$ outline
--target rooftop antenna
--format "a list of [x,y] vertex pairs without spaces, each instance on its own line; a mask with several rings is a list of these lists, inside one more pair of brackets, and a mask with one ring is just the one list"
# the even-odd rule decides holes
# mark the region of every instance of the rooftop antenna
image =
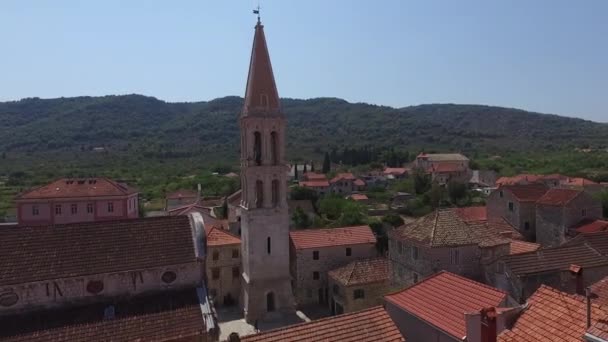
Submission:
[[261,23],[260,16],[260,7],[259,2],[257,6],[253,11],[253,13],[257,15],[257,23],[259,24]]

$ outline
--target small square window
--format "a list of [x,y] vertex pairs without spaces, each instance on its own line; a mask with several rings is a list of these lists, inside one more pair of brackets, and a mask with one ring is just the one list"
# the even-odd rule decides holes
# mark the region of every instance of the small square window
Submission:
[[71,204],[71,214],[77,214],[77,204]]
[[113,213],[114,211],[114,206],[112,202],[108,202],[107,205],[107,210],[109,213]]
[[212,258],[215,261],[219,260],[219,251],[213,251]]
[[352,250],[349,246],[347,249],[346,247],[346,256],[351,256],[352,254]]
[[55,205],[55,214],[57,215],[61,215],[62,213],[62,206],[60,205]]
[[364,290],[362,289],[355,289],[353,293],[353,298],[356,299],[361,299],[365,297]]
[[319,260],[319,251],[313,251],[313,260]]
[[412,249],[412,258],[413,260],[417,260],[418,258],[418,248],[417,246],[413,246]]
[[504,194],[502,190],[500,191],[499,192],[499,197],[502,198],[504,197]]
[[527,222],[524,222],[524,230],[527,231],[530,229],[530,225],[529,222],[525,221]]
[[314,271],[313,274],[313,280],[319,280],[319,273],[318,271]]
[[232,270],[232,275],[234,279],[236,279],[240,277],[240,269],[237,265],[237,267],[233,267]]
[[513,212],[514,210],[514,206],[513,202],[509,202],[508,205],[508,207],[509,211]]
[[237,249],[232,249],[232,258],[238,258],[239,256],[239,250]]
[[419,278],[418,274],[417,273],[413,273],[413,283],[417,283]]
[[37,205],[33,205],[32,208],[32,215],[34,216],[38,216],[39,214],[39,207]]
[[87,213],[93,213],[93,210],[94,208],[92,203],[88,203],[87,206]]
[[581,216],[584,216],[582,217],[586,216],[586,209],[582,209],[581,212]]
[[219,279],[220,277],[220,269],[218,268],[212,268],[212,279],[215,280]]
[[459,264],[459,251],[458,249],[454,249],[450,251],[451,260],[451,264]]

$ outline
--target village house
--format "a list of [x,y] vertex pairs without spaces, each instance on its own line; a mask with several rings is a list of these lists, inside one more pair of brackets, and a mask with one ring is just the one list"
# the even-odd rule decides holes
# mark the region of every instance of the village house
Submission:
[[471,177],[468,182],[470,188],[479,189],[494,188],[496,185],[497,176],[495,171],[491,170],[471,170]]
[[[564,341],[582,341],[586,338],[590,338],[597,334],[597,330],[601,329],[608,317],[605,309],[596,304],[587,305],[585,297],[578,295],[568,294],[542,284],[528,300],[525,308],[517,318],[513,325],[499,334],[497,338],[497,342],[510,342],[533,341],[543,342]],[[605,339],[585,339],[592,342],[605,341]],[[586,326],[589,320],[590,327]]]
[[325,179],[325,180],[322,179],[320,180],[301,181],[297,184],[301,187],[309,188],[313,190],[317,193],[318,196],[323,196],[331,192],[330,185],[329,181]]
[[271,330],[252,335],[248,335],[240,338],[241,342],[287,342],[333,341],[384,342],[405,342],[405,338],[396,326],[382,306],[376,306],[376,307],[332,317],[315,320],[308,322]]
[[139,217],[138,191],[124,184],[106,178],[100,177],[98,178],[66,178],[57,180],[49,184],[22,193],[15,198],[18,222],[21,225],[43,225],[114,220]]
[[456,181],[466,183],[470,180],[472,173],[469,167],[469,159],[463,155],[458,153],[444,154],[433,154],[421,153],[416,158],[414,162],[415,167],[422,170],[431,176],[432,181],[439,183],[440,185],[444,185],[451,181]]
[[331,291],[329,303],[329,307],[332,314],[342,314],[369,308],[383,303],[383,297],[389,290],[388,260],[385,258],[374,258],[354,261],[342,267],[332,270],[328,273],[329,281],[329,287]]
[[346,197],[348,199],[350,199],[357,202],[365,204],[369,202],[369,199],[367,195],[358,193],[354,193],[356,194],[352,194]]
[[486,267],[486,281],[496,287],[509,292],[512,297],[522,302],[544,284],[568,293],[582,293],[585,287],[590,285],[608,274],[608,257],[603,255],[589,244],[580,242],[580,244],[567,245],[556,247],[539,249],[535,251],[521,253],[504,256]]
[[223,228],[219,222],[211,220],[207,218],[203,218],[207,241],[207,260],[206,265],[207,285],[210,297],[216,306],[229,306],[237,304],[240,296],[241,288],[241,261],[240,246],[241,242],[240,238],[230,233]]
[[[198,341],[217,341],[217,326],[208,300],[204,274],[205,256],[205,236],[200,216],[192,216],[162,217],[96,222],[87,222],[48,226],[22,226],[0,230],[0,292],[0,339],[48,341],[53,339],[98,341],[115,340],[147,340],[158,337],[168,341],[182,340],[185,336]],[[142,326],[158,326],[162,329],[141,329]]]
[[608,221],[599,219],[598,220],[590,219],[585,219],[580,222],[574,226],[570,230],[570,235],[576,235],[586,233],[590,233],[604,231],[608,230]]
[[489,195],[486,202],[488,217],[495,218],[502,218],[518,229],[521,234],[529,241],[536,241],[536,202],[548,191],[547,187],[541,184],[528,184],[524,185],[506,185],[500,187]]
[[389,180],[399,180],[407,178],[411,170],[409,168],[395,167],[386,167],[383,171],[383,175]]
[[376,257],[378,253],[376,247],[376,238],[369,226],[355,226],[351,227],[320,229],[309,229],[290,232],[291,250],[290,254],[292,279],[296,302],[300,306],[311,304],[318,304],[327,305],[329,296],[327,272],[345,265],[352,261]]
[[521,237],[514,228],[503,220],[483,220],[463,219],[457,209],[439,209],[434,212],[389,232],[389,252],[391,284],[397,286],[408,286],[416,283],[424,277],[445,270],[473,279],[481,279],[483,275],[483,264],[510,253],[510,243],[512,239],[520,239]]
[[545,247],[554,246],[558,246],[565,242],[570,229],[585,220],[595,220],[602,217],[602,206],[600,201],[588,193],[582,190],[552,188],[536,201],[536,241]]
[[[505,292],[460,276],[445,271],[441,271],[404,290],[385,296],[385,308],[391,318],[408,341],[418,342],[429,341],[467,341],[472,342],[491,341],[481,339],[481,321],[476,326],[468,316],[484,309],[510,306],[513,302]],[[494,336],[499,328],[503,324],[498,324],[494,328]]]
[[361,191],[365,190],[365,182],[359,178],[355,177],[352,173],[339,173],[333,178],[329,182],[331,186],[331,192],[335,194],[345,195],[349,195],[354,192]]

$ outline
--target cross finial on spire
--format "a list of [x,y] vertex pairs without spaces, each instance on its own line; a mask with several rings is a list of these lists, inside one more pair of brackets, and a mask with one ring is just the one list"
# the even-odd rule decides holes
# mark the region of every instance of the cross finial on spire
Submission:
[[260,13],[260,8],[259,3],[258,5],[253,11],[254,14],[257,14],[257,21],[258,19],[257,23],[260,24],[261,24]]

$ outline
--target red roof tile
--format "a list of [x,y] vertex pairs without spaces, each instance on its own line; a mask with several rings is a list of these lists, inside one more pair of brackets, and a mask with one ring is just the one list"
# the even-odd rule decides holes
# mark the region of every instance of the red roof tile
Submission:
[[485,206],[479,206],[475,207],[470,207],[456,208],[452,209],[459,217],[465,221],[483,221],[487,220],[487,210]]
[[[498,342],[541,342],[568,341],[577,342],[581,341],[586,329],[586,306],[584,296],[572,295],[561,292],[545,285],[541,286],[528,300],[528,306],[517,320],[511,329],[503,331],[498,337]],[[596,304],[592,304],[592,323],[606,319],[607,313]]]
[[501,177],[496,181],[496,185],[500,186],[509,185],[522,185],[540,182],[542,180],[543,176],[531,174],[521,174],[516,176],[508,177]]
[[501,187],[496,191],[510,191],[517,200],[524,202],[535,202],[539,199],[548,191],[547,187],[541,184],[529,184],[525,185],[510,185]]
[[214,247],[218,246],[235,245],[240,245],[241,241],[239,237],[232,234],[224,230],[221,226],[213,225],[209,225],[205,224],[205,228],[207,239],[207,245]]
[[369,226],[365,225],[363,226],[358,226],[337,228],[319,229],[309,229],[293,231],[290,232],[290,239],[296,249],[306,249],[346,245],[365,244],[365,243],[372,244],[376,244],[376,238]]
[[329,187],[329,182],[326,180],[313,180],[311,181],[301,181],[299,182],[299,186],[304,187],[308,187],[312,188],[319,187]]
[[588,233],[604,231],[608,229],[608,221],[602,220],[585,220],[575,226],[574,228],[577,233]]
[[362,284],[387,281],[389,277],[388,272],[388,260],[385,258],[376,258],[374,259],[367,259],[354,261],[342,267],[329,271],[329,276],[338,281],[344,286],[348,286]]
[[537,204],[546,205],[559,206],[563,206],[567,204],[583,192],[579,190],[566,189],[552,188],[547,191],[543,196],[538,199]]
[[599,184],[591,180],[584,178],[569,178],[562,184],[574,186],[580,186],[594,185]]
[[353,181],[357,178],[351,173],[338,173],[335,177],[330,180],[330,183],[334,183],[341,180],[353,180]]
[[352,194],[351,196],[350,194],[350,198],[356,201],[368,200],[368,197],[364,194]]
[[366,185],[365,181],[364,181],[361,179],[358,178],[352,183],[356,186],[364,186]]
[[233,205],[239,205],[240,202],[242,197],[242,190],[240,189],[228,196],[227,200],[228,202],[229,203]]
[[597,296],[592,297],[593,302],[603,306],[608,305],[608,277],[605,277],[590,286],[592,293]]
[[510,255],[531,252],[538,250],[540,248],[540,244],[529,242],[522,241],[518,240],[512,240],[510,246]]
[[312,172],[307,172],[309,173],[305,173],[303,177],[306,178],[304,179],[310,181],[315,180],[327,180],[327,178],[325,174]]
[[386,175],[402,175],[406,174],[409,170],[410,169],[404,168],[394,168],[388,167],[384,169],[383,173]]
[[140,269],[196,262],[190,219],[185,216],[168,216],[125,220],[78,223],[50,226],[30,227],[22,226],[0,229],[0,286],[25,283],[45,280]]
[[386,301],[415,316],[429,324],[434,326],[460,340],[466,338],[466,330],[465,313],[478,311],[484,308],[500,306],[507,297],[505,292],[460,276],[444,271],[442,271],[425,279],[414,285],[399,292],[385,296]]
[[438,173],[445,173],[460,172],[465,170],[465,167],[457,164],[451,163],[436,163],[428,168],[427,172]]
[[603,321],[599,321],[594,324],[587,330],[587,334],[591,335],[597,338],[601,338],[604,341],[608,340],[608,324]]
[[102,178],[72,179],[60,179],[44,186],[39,187],[23,193],[16,197],[17,200],[24,199],[40,199],[63,198],[110,196],[123,196],[137,193],[137,191],[124,184],[119,183],[109,179],[101,177]]
[[258,334],[245,336],[240,339],[244,342],[315,342],[320,341],[329,342],[387,342],[406,341],[400,333],[397,327],[388,314],[380,305],[369,309],[321,319],[264,332]]

